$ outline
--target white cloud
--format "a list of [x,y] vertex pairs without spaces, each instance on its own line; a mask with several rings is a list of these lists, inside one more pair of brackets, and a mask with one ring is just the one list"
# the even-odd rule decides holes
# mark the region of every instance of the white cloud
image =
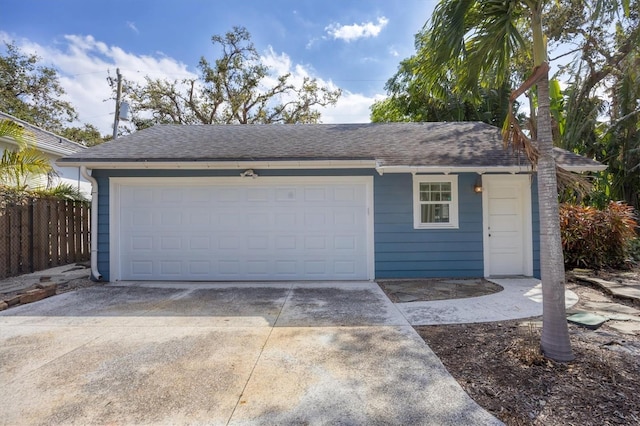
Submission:
[[[89,36],[67,35],[63,41],[52,46],[43,46],[24,39],[16,40],[17,45],[24,53],[36,53],[45,65],[54,67],[58,72],[60,82],[67,93],[65,99],[72,103],[79,115],[79,123],[89,123],[95,125],[102,134],[111,134],[115,107],[111,89],[107,81],[107,76],[116,77],[116,68],[120,68],[122,76],[130,81],[142,83],[146,75],[155,78],[165,78],[171,80],[189,78],[195,78],[196,74],[189,71],[186,65],[172,58],[161,55],[156,56],[136,55],[116,46],[110,46]],[[9,41],[13,39],[7,34],[0,31],[0,40]]]
[[[167,79],[172,81],[198,77],[184,64],[161,53],[151,55],[137,55],[116,46],[110,46],[90,36],[66,35],[61,42],[51,46],[43,46],[25,39],[16,40],[16,44],[23,52],[37,54],[45,65],[54,67],[58,72],[60,82],[66,92],[65,100],[69,100],[79,114],[79,123],[89,123],[95,125],[103,135],[111,134],[115,107],[111,89],[107,81],[108,76],[115,77],[117,67],[125,79],[140,83],[144,82],[144,77]],[[321,108],[322,121],[326,123],[369,122],[369,107],[376,100],[384,97],[384,95],[369,97],[361,94],[344,91],[336,106]],[[338,88],[331,80],[324,80],[315,76],[312,68],[301,64],[295,64],[286,53],[277,53],[270,46],[261,56],[261,60],[274,70],[274,76],[265,80],[265,87],[275,84],[277,75],[291,73],[290,82],[295,85],[300,85],[305,77],[316,77],[319,85],[334,90]],[[9,35],[0,31],[0,41],[12,41]]]
[[[366,123],[370,122],[370,107],[374,101],[382,99],[387,96],[381,94],[370,97],[364,95],[343,90],[342,94],[334,106],[322,107],[318,108],[322,115],[320,120],[324,123]],[[299,64],[293,64],[290,57],[285,53],[276,53],[271,46],[265,51],[260,60],[274,70],[274,75],[291,74],[290,82],[296,86],[300,85],[305,77],[313,78],[313,70]],[[319,86],[334,90],[338,88],[331,80],[324,80],[315,76]],[[277,82],[275,76],[265,80],[266,85],[272,85]],[[280,99],[284,101],[287,99]]]
[[321,119],[323,123],[370,123],[370,108],[373,103],[378,100],[384,99],[386,96],[382,94],[377,94],[373,96],[367,96],[357,93],[352,93],[344,90],[342,95],[339,99],[336,105],[319,109],[322,114]]
[[128,21],[126,23],[127,27],[128,27],[137,34],[139,34],[139,31],[134,22]]
[[348,42],[361,38],[377,37],[381,31],[388,23],[388,19],[385,17],[381,17],[377,19],[377,24],[373,22],[368,22],[360,24],[355,23],[351,25],[332,24],[324,28],[326,31],[333,39],[341,39]]

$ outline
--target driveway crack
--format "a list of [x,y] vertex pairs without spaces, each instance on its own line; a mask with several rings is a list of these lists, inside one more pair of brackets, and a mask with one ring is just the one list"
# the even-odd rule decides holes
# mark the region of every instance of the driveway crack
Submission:
[[289,287],[287,294],[280,308],[276,317],[271,326],[268,334],[260,350],[252,367],[248,377],[245,383],[237,401],[230,415],[226,424],[229,425],[238,407],[241,403],[248,384],[253,376],[255,369],[263,354],[265,348],[282,313],[287,302],[291,296],[293,287],[293,282]]

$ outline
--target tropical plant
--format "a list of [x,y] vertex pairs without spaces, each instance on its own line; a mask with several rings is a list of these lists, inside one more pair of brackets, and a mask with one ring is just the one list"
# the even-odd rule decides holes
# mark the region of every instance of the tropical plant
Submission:
[[558,146],[596,159],[608,165],[607,170],[598,174],[595,183],[596,190],[584,201],[603,208],[609,200],[624,200],[640,211],[640,117],[640,76],[638,64],[640,56],[640,0],[610,2],[578,0],[556,0],[547,12],[547,27],[551,44],[562,43],[564,52],[575,53],[576,58],[559,68],[558,78],[565,81],[566,87],[561,91],[559,86],[551,90],[554,122],[554,141]]
[[90,201],[77,187],[71,184],[65,183],[59,183],[57,186],[50,187],[36,191],[37,195],[43,197],[51,197],[59,199],[63,199],[77,201],[85,201],[83,202]]
[[[397,122],[454,121],[480,121],[500,127],[506,117],[511,89],[509,84],[506,80],[497,88],[480,88],[477,93],[469,92],[460,92],[455,89],[458,78],[453,68],[446,77],[446,81],[440,81],[437,94],[425,89],[419,70],[429,58],[419,53],[407,59],[401,62],[395,75],[387,81],[385,87],[388,97],[372,104],[370,117],[372,122]],[[424,47],[424,43],[428,40],[424,29],[416,35],[416,50],[420,52]]]
[[[532,74],[512,96],[512,100],[536,85],[536,118],[535,132],[530,133],[535,142],[534,146],[512,112],[508,118],[503,129],[506,141],[530,154],[536,163],[539,203],[541,262],[541,273],[543,292],[543,328],[541,338],[541,348],[546,357],[565,362],[573,359],[569,338],[564,299],[564,266],[560,234],[556,166],[552,151],[553,145],[550,106],[548,65],[546,47],[542,24],[544,0],[443,0],[436,7],[428,26],[426,43],[422,53],[428,56],[421,71],[429,89],[433,88],[435,92],[452,68],[460,76],[458,91],[477,91],[478,87],[499,86],[509,76],[513,58],[524,52],[531,59]],[[526,42],[530,37],[532,44]]]
[[623,266],[627,259],[633,255],[634,246],[636,238],[636,224],[633,207],[620,202],[611,202],[603,209],[597,209],[593,207],[568,204],[562,204],[560,210],[560,218],[563,250],[567,267],[579,267],[598,268]]
[[[0,123],[0,138],[12,138],[18,145],[18,150],[4,149],[0,161],[0,184],[5,186],[22,190],[26,189],[29,185],[43,187],[47,187],[55,175],[55,173],[48,159],[33,147],[33,137],[19,125],[10,120],[2,120]],[[40,178],[45,178],[46,184],[33,185],[34,181],[39,183]]]

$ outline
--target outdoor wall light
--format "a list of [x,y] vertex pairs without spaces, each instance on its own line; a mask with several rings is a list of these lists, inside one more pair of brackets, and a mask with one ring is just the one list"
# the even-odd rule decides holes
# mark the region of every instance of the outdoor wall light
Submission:
[[254,179],[260,176],[251,169],[248,169],[241,173],[240,172],[240,176],[243,177],[250,177]]
[[482,177],[480,174],[477,178],[475,183],[473,189],[475,193],[481,193],[483,189],[482,186]]

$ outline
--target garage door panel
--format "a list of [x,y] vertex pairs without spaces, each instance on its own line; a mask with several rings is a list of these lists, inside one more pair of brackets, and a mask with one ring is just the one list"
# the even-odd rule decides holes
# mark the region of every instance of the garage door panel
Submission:
[[120,185],[119,190],[119,242],[120,279],[133,280],[249,280],[308,279],[368,279],[367,234],[367,185],[363,183],[263,184],[253,187],[245,185],[190,185],[177,178],[162,185]]
[[189,239],[189,249],[193,251],[203,251],[211,249],[211,243],[210,238],[201,236],[190,236]]
[[185,190],[180,188],[162,188],[159,192],[160,198],[159,196],[159,200],[162,204],[171,203],[183,203],[183,195],[185,192]]

